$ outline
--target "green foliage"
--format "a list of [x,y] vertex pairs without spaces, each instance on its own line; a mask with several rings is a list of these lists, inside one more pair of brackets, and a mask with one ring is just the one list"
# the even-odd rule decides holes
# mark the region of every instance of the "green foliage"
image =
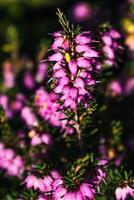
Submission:
[[60,11],[60,9],[57,9],[57,13],[55,14],[57,14],[59,18],[59,22],[63,28],[65,32],[67,37],[70,38],[74,38],[78,33],[79,35],[80,30],[81,30],[80,26],[74,27],[74,26],[72,23],[70,26],[70,24],[63,12]]

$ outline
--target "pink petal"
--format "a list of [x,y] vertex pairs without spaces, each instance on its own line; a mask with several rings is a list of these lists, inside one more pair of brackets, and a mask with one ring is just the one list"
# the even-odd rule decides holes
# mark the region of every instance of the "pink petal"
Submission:
[[90,61],[83,57],[79,57],[77,60],[77,63],[79,67],[88,68],[92,67],[91,66],[91,65]]
[[51,61],[56,61],[57,62],[62,60],[63,59],[63,55],[60,53],[54,53],[53,55],[49,56],[48,60]]
[[67,97],[64,103],[64,106],[67,107],[71,105],[73,101],[72,98],[68,97],[68,99]]
[[70,61],[68,67],[69,65],[69,69],[74,77],[75,75],[76,77],[77,71],[77,64],[75,60],[72,60]]
[[86,44],[91,42],[91,39],[88,37],[80,35],[79,35],[77,36],[76,37],[75,42],[78,44]]
[[85,85],[84,80],[83,82],[82,78],[79,77],[75,79],[75,84],[73,84],[77,87],[83,88]]
[[104,45],[111,46],[112,44],[112,40],[110,36],[106,35],[105,34],[102,38],[103,42],[106,44]]
[[78,89],[74,87],[70,89],[70,95],[72,99],[77,99],[78,95]]
[[59,85],[54,89],[55,93],[62,93],[63,89],[63,85]]
[[59,80],[59,84],[61,85],[65,85],[69,83],[69,78],[66,76],[64,77]]
[[103,50],[108,58],[110,59],[114,59],[115,55],[114,57],[114,52],[109,46],[105,46],[104,45]]
[[90,51],[86,51],[83,55],[85,58],[89,58],[98,57],[98,52],[94,51],[95,50],[90,49]]
[[77,52],[82,53],[80,52],[90,51],[92,49],[87,45],[83,45],[85,44],[81,45],[77,45],[75,49]]
[[61,77],[66,76],[66,74],[63,69],[61,69],[57,70],[54,74],[55,79],[56,78],[60,78]]
[[60,66],[61,63],[60,62],[56,62],[53,66],[53,70],[56,70],[61,69],[61,64]]
[[115,192],[116,200],[121,200],[122,198],[122,188],[118,187],[119,188],[116,188]]
[[116,30],[113,29],[109,32],[111,33],[109,33],[112,38],[117,39],[121,38],[120,32],[119,34]]
[[80,189],[81,193],[86,197],[87,197],[91,200],[94,199],[94,194],[93,190],[90,186],[89,184],[83,183],[82,185],[81,183]]
[[64,38],[62,37],[57,37],[51,47],[52,50],[55,50],[59,47],[61,47],[64,40]]
[[64,86],[63,90],[63,94],[69,94],[70,90],[70,87],[68,86]]

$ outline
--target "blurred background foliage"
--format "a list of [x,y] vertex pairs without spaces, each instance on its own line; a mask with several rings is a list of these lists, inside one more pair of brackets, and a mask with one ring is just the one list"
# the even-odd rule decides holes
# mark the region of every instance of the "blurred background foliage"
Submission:
[[51,38],[49,34],[57,30],[59,26],[57,18],[55,14],[57,8],[61,8],[73,23],[78,23],[82,26],[87,29],[91,28],[95,25],[105,21],[109,21],[113,24],[118,27],[119,25],[118,21],[121,13],[119,12],[122,3],[126,1],[120,0],[113,0],[109,1],[105,0],[96,0],[80,1],[88,4],[91,10],[91,14],[88,19],[84,20],[80,22],[76,22],[73,16],[73,7],[80,2],[76,0],[0,0],[0,55],[0,61],[4,60],[5,58],[9,58],[9,54],[13,51],[19,51],[19,55],[26,55],[33,59],[35,58],[38,51],[45,45],[46,49],[50,43]]

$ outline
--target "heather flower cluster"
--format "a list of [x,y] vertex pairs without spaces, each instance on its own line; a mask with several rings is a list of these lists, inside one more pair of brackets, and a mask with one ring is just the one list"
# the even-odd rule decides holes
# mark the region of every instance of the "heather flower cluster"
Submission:
[[[24,184],[26,185],[27,190],[34,189],[34,191],[38,191],[38,199],[43,200],[49,199],[56,200],[70,200],[68,199],[77,200],[82,200],[87,199],[91,200],[95,199],[96,189],[101,183],[106,176],[105,171],[104,173],[103,167],[102,165],[98,165],[96,172],[97,176],[91,180],[90,181],[87,177],[82,180],[78,185],[78,182],[74,189],[69,189],[71,185],[67,185],[67,184],[64,177],[63,177],[55,170],[50,171],[49,174],[42,177],[38,177],[31,173],[26,177],[23,183]],[[74,178],[70,179],[70,184],[76,181],[76,183],[78,181],[76,177],[74,176]]]
[[116,200],[124,200],[129,198],[127,197],[132,197],[134,200],[134,188],[132,188],[128,185],[123,186],[125,187],[117,187],[115,191]]
[[132,94],[133,94],[134,88],[134,78],[132,77],[125,77],[123,80],[122,76],[120,80],[111,80],[111,81],[107,83],[107,88],[106,90],[108,95],[113,96],[111,97],[122,96],[128,96]]
[[68,38],[66,34],[63,32],[55,32],[53,35],[55,39],[53,45],[52,43],[51,50],[54,50],[53,51],[52,55],[48,57],[48,61],[50,61],[54,62],[54,64],[52,68],[53,72],[54,91],[57,95],[60,101],[63,102],[63,107],[68,108],[68,107],[72,110],[76,110],[78,104],[86,102],[90,99],[92,98],[92,97],[89,91],[89,87],[96,84],[96,82],[92,75],[100,66],[98,60],[99,55],[95,48],[93,47],[93,43],[94,43],[92,38],[90,32],[82,32],[71,38]]
[[102,37],[103,46],[102,50],[104,57],[104,63],[107,67],[108,66],[116,65],[119,51],[122,49],[121,44],[120,46],[119,42],[121,38],[121,36],[119,32],[118,32],[114,29],[110,28],[110,29],[102,34],[101,39]]
[[24,109],[21,110],[21,116],[22,118],[28,126],[38,126],[38,121],[35,114],[34,113],[32,109],[32,108],[26,106],[22,108]]
[[31,144],[32,146],[36,146],[41,144],[45,145],[43,144],[47,145],[51,145],[52,144],[52,140],[51,135],[47,133],[40,134],[36,133],[33,129],[31,132],[30,130],[29,136],[31,139]]
[[37,90],[35,96],[35,103],[38,108],[39,113],[43,119],[47,121],[53,126],[57,126],[61,128],[61,130],[65,130],[65,132],[69,134],[73,133],[73,129],[71,127],[67,126],[69,124],[73,124],[73,120],[72,120],[69,122],[68,123],[67,116],[61,111],[61,107],[59,103],[57,103],[57,98],[54,92],[49,93],[42,88],[41,88]]
[[24,170],[24,161],[21,156],[15,154],[14,150],[13,150],[9,148],[5,148],[3,143],[0,142],[0,167],[1,169],[6,171],[7,175],[12,176],[14,176],[21,177]]

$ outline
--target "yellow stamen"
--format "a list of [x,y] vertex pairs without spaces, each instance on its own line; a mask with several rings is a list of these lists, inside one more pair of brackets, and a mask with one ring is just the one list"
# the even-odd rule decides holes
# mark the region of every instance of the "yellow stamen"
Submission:
[[70,54],[69,53],[65,53],[65,58],[67,62],[70,62],[71,58]]

